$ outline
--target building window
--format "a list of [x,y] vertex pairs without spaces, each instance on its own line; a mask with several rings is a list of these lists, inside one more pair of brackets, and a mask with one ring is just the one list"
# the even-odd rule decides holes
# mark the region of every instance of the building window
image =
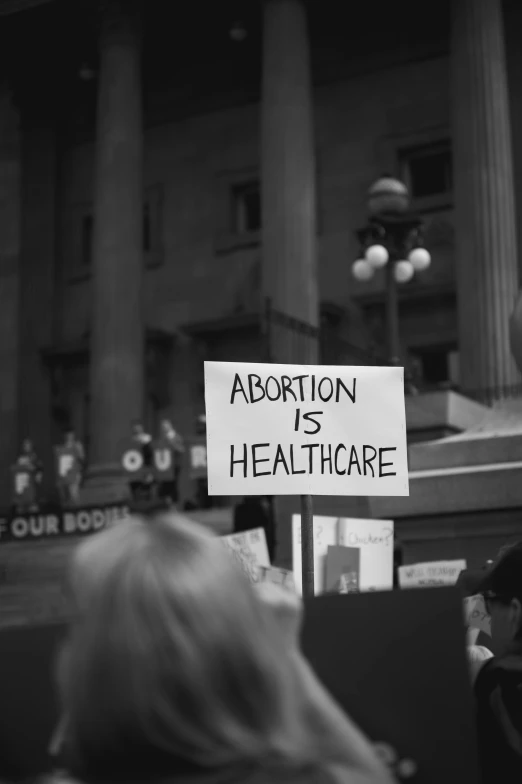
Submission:
[[[163,202],[162,189],[157,186],[148,189],[144,197],[143,212],[143,250],[147,266],[157,266],[161,263],[163,254],[163,219],[162,215],[163,209]],[[81,213],[79,225],[77,229],[79,233],[79,246],[77,253],[76,274],[84,275],[89,269],[92,262],[94,218],[90,211],[83,209]]]
[[449,141],[441,141],[434,144],[424,145],[407,149],[400,152],[400,159],[403,177],[410,191],[412,201],[421,207],[432,202],[433,206],[447,206],[451,199],[453,184],[452,152]]
[[231,200],[232,214],[231,228],[233,234],[241,236],[253,234],[260,231],[261,227],[261,200],[260,185],[259,181],[255,180],[245,183],[232,186]]

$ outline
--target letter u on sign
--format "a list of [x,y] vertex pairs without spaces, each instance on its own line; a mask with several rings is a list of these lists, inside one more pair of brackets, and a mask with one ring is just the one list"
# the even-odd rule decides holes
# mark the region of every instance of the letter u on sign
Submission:
[[172,464],[172,458],[170,449],[157,449],[154,454],[155,465],[158,470],[163,472],[167,471],[171,468]]

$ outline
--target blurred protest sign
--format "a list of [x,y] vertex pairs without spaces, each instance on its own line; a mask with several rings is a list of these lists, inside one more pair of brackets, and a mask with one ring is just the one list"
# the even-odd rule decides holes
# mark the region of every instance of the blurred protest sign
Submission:
[[439,784],[443,782],[474,784],[480,780],[478,766],[472,694],[465,648],[461,596],[456,588],[442,587],[435,590],[381,592],[323,596],[305,601],[302,647],[307,658],[326,687],[368,737],[391,752],[390,761],[400,781],[400,763],[408,760],[416,784]]
[[214,495],[371,495],[408,496],[408,478],[403,373],[403,369],[394,367],[369,367],[308,366],[247,363],[205,362],[205,385],[209,494]]
[[491,636],[491,620],[486,608],[484,598],[480,595],[464,598],[464,612],[466,625],[472,629],[484,632],[484,633]]
[[59,718],[56,686],[54,678],[56,657],[59,645],[66,635],[67,626],[54,624],[0,630],[0,703],[2,707],[0,714],[0,725],[1,761],[11,772],[11,781],[20,781],[51,772],[55,764],[48,754],[49,743]]
[[450,561],[429,562],[403,566],[399,567],[399,584],[401,588],[411,588],[433,586],[444,586],[455,585],[459,576],[460,572],[466,569],[466,560],[454,560]]
[[142,445],[136,442],[136,440],[130,438],[123,444],[121,452],[121,464],[124,471],[128,476],[130,481],[140,482],[145,480],[149,472],[145,463]]
[[325,592],[343,592],[358,591],[360,587],[360,552],[359,548],[340,546],[339,545],[328,546],[326,562]]
[[19,508],[27,508],[32,506],[37,502],[36,483],[36,473],[32,467],[17,461],[11,468],[12,482],[12,505]]
[[[359,584],[362,591],[388,589],[393,588],[393,562],[394,522],[389,520],[380,520],[315,516],[313,522],[314,539],[315,585],[316,595],[324,592],[326,584],[326,562],[328,547],[335,545],[359,549],[360,553]],[[292,519],[292,537],[293,569],[298,593],[301,593],[301,541],[300,516],[294,515]]]
[[207,446],[205,437],[195,437],[188,443],[188,450],[189,470],[191,479],[206,479],[207,475]]
[[236,559],[251,581],[255,583],[259,581],[259,567],[270,567],[270,562],[265,533],[264,529],[260,528],[241,533],[225,536],[221,538],[222,542],[229,548]]
[[56,467],[57,485],[68,486],[76,484],[79,480],[81,474],[82,466],[78,453],[77,446],[72,446],[63,445],[55,447],[55,455]]
[[175,467],[174,458],[174,452],[172,442],[166,438],[161,438],[152,442],[152,465],[156,481],[166,482],[174,480],[174,471]]
[[295,582],[293,572],[281,568],[273,567],[259,566],[259,582],[268,582],[273,583],[289,590],[295,593]]

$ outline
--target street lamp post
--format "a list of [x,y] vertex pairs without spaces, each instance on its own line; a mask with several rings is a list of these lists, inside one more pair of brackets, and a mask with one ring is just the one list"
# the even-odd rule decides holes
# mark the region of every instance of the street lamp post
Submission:
[[400,180],[384,175],[368,191],[369,220],[366,226],[356,232],[361,246],[361,257],[353,263],[352,271],[355,278],[360,281],[369,281],[377,270],[385,268],[386,277],[386,301],[387,354],[390,365],[398,365],[400,361],[400,347],[398,297],[397,284],[408,282],[416,272],[421,272],[428,268],[431,262],[430,254],[423,246],[421,230],[422,226],[422,219],[410,210],[410,201],[407,187]]

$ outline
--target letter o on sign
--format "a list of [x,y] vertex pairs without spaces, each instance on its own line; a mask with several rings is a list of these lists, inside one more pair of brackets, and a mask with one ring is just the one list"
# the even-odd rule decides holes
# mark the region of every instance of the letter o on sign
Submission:
[[134,473],[140,470],[143,466],[143,458],[140,452],[136,450],[130,450],[125,452],[122,459],[122,463],[125,470],[130,473]]

